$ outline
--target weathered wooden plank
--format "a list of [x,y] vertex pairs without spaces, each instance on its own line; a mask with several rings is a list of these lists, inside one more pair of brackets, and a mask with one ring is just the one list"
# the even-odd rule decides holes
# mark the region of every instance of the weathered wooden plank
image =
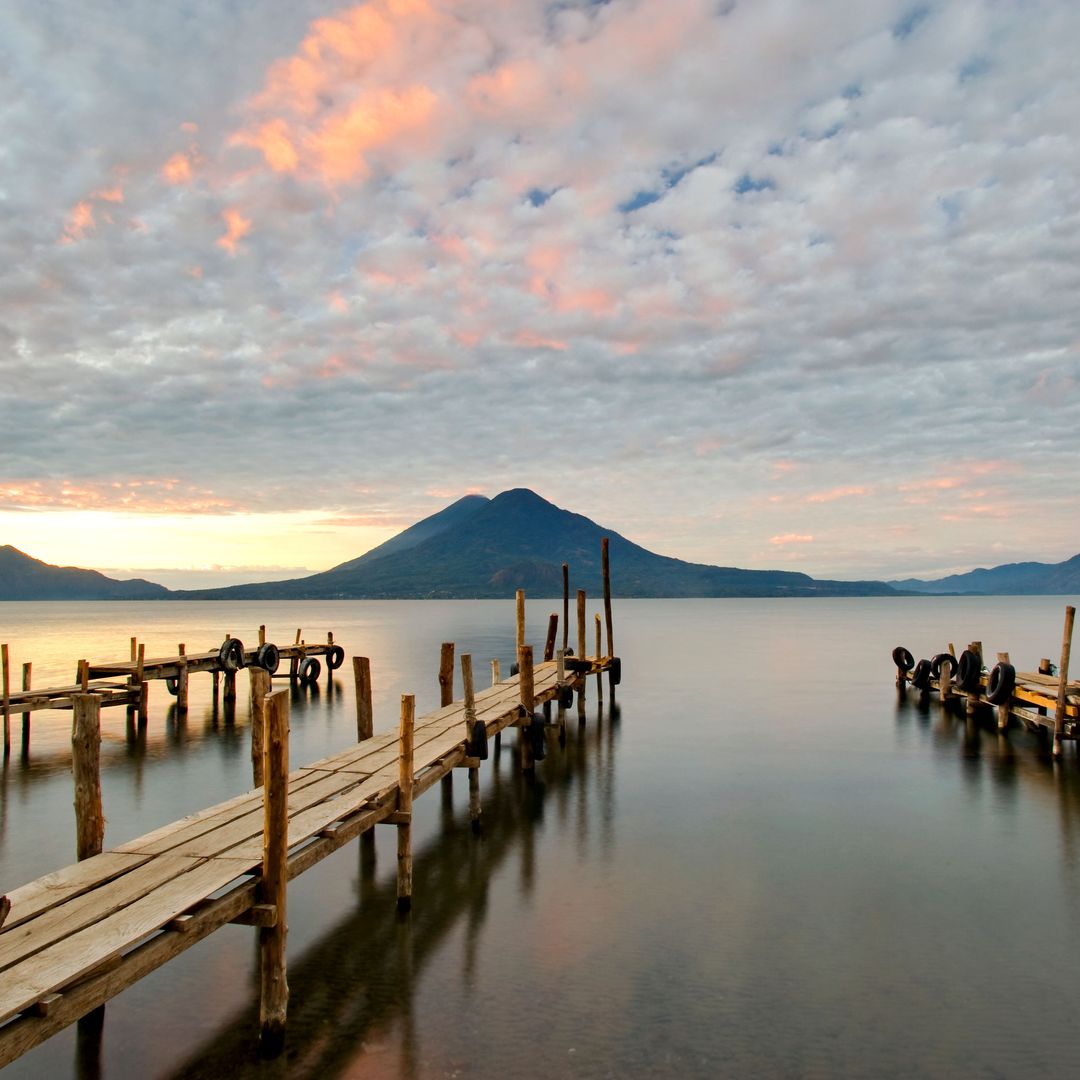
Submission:
[[11,911],[0,933],[0,941],[17,926],[47,910],[101,885],[144,864],[149,859],[148,855],[107,851],[99,855],[48,874],[7,893],[11,906]]
[[58,991],[92,971],[120,950],[129,948],[146,936],[162,928],[172,919],[250,869],[250,864],[221,858],[202,863],[146,896],[108,917],[48,947],[5,973],[0,990],[0,1023],[25,1010],[44,995]]
[[112,879],[58,906],[54,906],[0,934],[0,972],[54,943],[98,922],[161,885],[195,866],[195,861],[184,857],[163,856],[151,860],[123,875]]

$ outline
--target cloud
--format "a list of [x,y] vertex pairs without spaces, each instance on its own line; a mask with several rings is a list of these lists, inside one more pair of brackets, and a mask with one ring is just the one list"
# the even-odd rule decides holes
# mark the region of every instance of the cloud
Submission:
[[[927,6],[917,25],[901,0],[803,5],[773,0],[722,7],[705,0],[574,3],[384,0],[221,6],[192,21],[178,7],[121,1],[90,13],[27,7],[5,35],[3,150],[20,168],[5,171],[6,226],[0,234],[0,344],[21,434],[2,448],[2,476],[128,498],[127,480],[189,483],[192,499],[367,517],[372,503],[405,522],[439,508],[427,492],[526,485],[683,558],[757,565],[780,551],[760,537],[813,536],[814,571],[836,577],[888,573],[897,528],[915,528],[908,560],[944,563],[992,541],[1029,558],[1072,555],[1080,512],[1060,496],[1061,477],[1077,470],[1080,201],[1075,169],[1080,81],[1067,45],[1080,34],[1080,11],[1048,0],[1029,9],[970,0]],[[282,433],[303,449],[299,465],[282,450]]]

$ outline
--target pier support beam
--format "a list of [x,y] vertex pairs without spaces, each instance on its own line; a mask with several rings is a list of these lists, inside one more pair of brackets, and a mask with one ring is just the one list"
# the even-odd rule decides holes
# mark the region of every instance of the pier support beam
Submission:
[[415,700],[414,695],[402,695],[400,714],[399,784],[396,820],[397,830],[397,908],[400,913],[407,913],[411,908],[413,876],[412,855],[412,813],[414,770],[414,742]]
[[1059,756],[1062,751],[1062,739],[1064,732],[1068,676],[1075,611],[1074,606],[1066,606],[1061,656],[1059,668],[1059,682],[1055,712],[1055,725],[1053,747],[1053,756]]
[[3,720],[4,729],[3,734],[4,741],[3,754],[6,759],[10,754],[11,743],[10,726],[10,691],[9,652],[8,645],[5,643],[0,646],[0,664],[2,664],[2,672],[0,676],[2,680],[2,698]]
[[72,756],[77,842],[77,859],[81,861],[101,853],[103,848],[104,830],[100,776],[100,723],[101,699],[98,695],[84,693],[73,695]]
[[521,707],[525,714],[520,730],[521,768],[523,772],[531,772],[535,769],[531,725],[537,722],[533,715],[535,707],[535,696],[533,662],[533,648],[529,645],[521,645],[518,650],[520,697]]
[[[464,701],[465,742],[472,741],[473,728],[477,721],[475,709],[475,696],[471,658],[471,654],[462,654],[461,661]],[[471,765],[468,770],[469,804],[470,823],[473,832],[479,835],[480,829],[481,807],[479,780],[479,767]]]
[[280,1053],[284,1044],[289,993],[286,969],[288,846],[288,774],[289,692],[283,688],[266,696],[262,712],[263,739],[264,807],[263,863],[258,892],[260,903],[273,905],[276,915],[273,925],[259,928],[261,986],[260,1007],[260,1049],[264,1056],[273,1057]]
[[264,704],[272,689],[272,676],[263,668],[253,666],[248,669],[250,684],[249,712],[251,725],[251,750],[253,785],[257,788],[264,784],[264,726],[263,716]]
[[186,657],[186,646],[183,642],[178,645],[178,664],[176,706],[178,712],[187,712],[189,705],[189,675]]
[[[446,707],[452,704],[453,700],[455,646],[453,642],[444,642],[441,647],[438,680],[440,691],[440,707]],[[441,784],[444,805],[452,803],[453,775],[451,771],[442,779]]]
[[357,741],[361,742],[373,736],[372,684],[369,657],[352,657],[354,675],[356,707]]
[[[601,555],[604,613],[606,627],[607,657],[614,657],[612,601],[611,592],[609,549],[609,538],[604,536],[601,540]],[[613,701],[615,690],[615,674],[613,670],[609,670],[609,687],[610,695]]]

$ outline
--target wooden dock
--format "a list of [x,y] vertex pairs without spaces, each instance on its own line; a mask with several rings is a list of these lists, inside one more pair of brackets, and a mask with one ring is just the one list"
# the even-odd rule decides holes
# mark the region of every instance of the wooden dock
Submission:
[[[257,788],[115,847],[104,850],[98,754],[101,694],[73,692],[73,757],[79,862],[0,896],[0,1067],[9,1063],[226,924],[241,923],[258,927],[261,971],[260,1028],[263,1053],[277,1054],[284,1041],[288,998],[285,955],[287,881],[381,823],[396,827],[398,844],[397,907],[404,914],[412,903],[412,801],[460,768],[469,770],[470,817],[475,832],[480,825],[479,767],[490,741],[515,726],[521,770],[531,771],[546,752],[548,728],[561,726],[577,692],[579,722],[584,723],[584,692],[589,676],[608,674],[612,697],[622,668],[611,644],[610,590],[604,590],[609,648],[590,657],[554,649],[558,617],[550,620],[544,660],[534,665],[532,646],[524,642],[524,593],[517,598],[517,670],[504,680],[494,660],[492,686],[474,690],[471,656],[460,656],[463,698],[453,701],[453,645],[444,645],[439,677],[444,705],[423,717],[415,718],[413,696],[403,695],[398,733],[372,734],[370,665],[365,657],[352,658],[357,692],[357,745],[290,772],[288,764],[289,692],[271,690],[269,671],[252,669],[253,736]],[[584,594],[579,593],[579,647],[584,645]]]
[[896,683],[900,693],[904,695],[909,684],[924,695],[937,691],[943,706],[962,705],[968,718],[974,719],[980,710],[995,710],[998,730],[1005,733],[1013,719],[1051,741],[1053,755],[1060,756],[1064,742],[1080,741],[1080,681],[1068,679],[1075,609],[1069,605],[1066,609],[1060,662],[1056,671],[1049,658],[1042,658],[1039,671],[1016,671],[1007,652],[997,652],[996,663],[988,670],[984,661],[982,642],[972,641],[958,658],[953,644],[932,658],[916,661],[906,648],[898,645],[893,651],[893,660],[897,668]]

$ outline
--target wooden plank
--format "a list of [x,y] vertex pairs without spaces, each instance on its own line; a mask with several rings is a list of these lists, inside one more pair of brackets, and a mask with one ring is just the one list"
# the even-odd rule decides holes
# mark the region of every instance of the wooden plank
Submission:
[[54,943],[106,917],[195,866],[195,861],[184,857],[161,856],[64,903],[47,910],[0,935],[0,972]]
[[43,950],[7,972],[0,988],[0,1024],[18,1014],[46,995],[58,991],[92,971],[118,951],[130,948],[144,937],[155,932],[188,908],[243,874],[250,867],[238,861],[220,858],[199,864],[161,888],[108,917]]
[[149,859],[148,855],[107,851],[99,855],[45,875],[8,893],[8,898],[11,903],[11,912],[0,933],[0,941],[15,927],[47,910],[108,882],[141,866]]

